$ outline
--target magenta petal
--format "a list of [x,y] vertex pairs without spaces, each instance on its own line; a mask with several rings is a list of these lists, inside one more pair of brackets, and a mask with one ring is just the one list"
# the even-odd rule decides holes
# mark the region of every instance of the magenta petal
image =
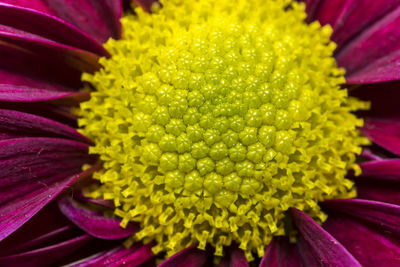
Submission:
[[332,1],[321,1],[321,4],[320,4],[316,14],[315,17],[322,25],[329,24],[334,28],[335,28],[337,23],[339,22],[341,17],[344,13],[343,12],[346,8],[350,1],[346,0],[336,0]]
[[85,137],[72,128],[63,124],[41,117],[25,113],[9,110],[0,109],[0,139],[12,139],[18,137],[31,137],[35,136],[46,137],[64,137],[91,144],[90,140]]
[[89,242],[93,238],[87,235],[83,235],[64,242],[51,246],[34,250],[28,252],[20,253],[8,256],[0,257],[0,266],[28,266],[32,267],[37,266],[49,266],[60,260],[66,256],[72,253]]
[[377,160],[381,160],[385,159],[380,156],[375,154],[372,150],[367,148],[363,148],[362,153],[359,155],[369,160],[373,160],[373,161]]
[[304,0],[306,4],[307,22],[310,22],[314,20],[315,16],[316,13],[319,7],[319,6],[323,0]]
[[305,267],[296,248],[296,244],[291,244],[287,238],[279,237],[274,237],[271,242],[268,246],[262,259],[259,267]]
[[400,64],[399,66],[400,58],[400,51],[398,51],[390,54],[375,61],[359,71],[352,74],[348,76],[346,80],[348,83],[352,83],[356,84],[361,83],[373,83],[389,81],[396,80],[400,78]]
[[[353,39],[341,49],[336,58],[338,62],[338,64],[346,69],[348,73],[348,79],[351,81],[352,74],[358,73],[372,64],[376,64],[375,62],[384,57],[394,57],[389,55],[396,52],[400,49],[400,31],[398,30],[400,27],[400,6],[397,7],[383,18],[361,33],[360,35]],[[389,80],[383,75],[381,81]]]
[[122,15],[122,4],[120,0],[98,0],[94,1],[88,0],[77,0],[73,1],[65,0],[1,0],[4,2],[15,5],[34,9],[60,18],[71,23],[103,43],[109,38],[112,37],[116,39],[120,37],[120,27],[119,20]]
[[[0,188],[3,188],[21,183],[25,184],[29,181],[34,181],[38,179],[50,179],[70,176],[75,175],[81,172],[81,166],[86,163],[93,163],[94,157],[87,154],[88,149],[88,145],[79,142],[57,138],[20,138],[0,141],[0,178],[2,182]],[[1,200],[4,195],[0,195]]]
[[364,121],[364,126],[362,129],[363,134],[370,139],[375,143],[384,148],[395,154],[400,155],[400,122],[397,120],[384,120],[372,119],[368,119]]
[[73,92],[82,87],[81,76],[81,71],[74,67],[63,63],[60,59],[60,55],[56,56],[50,55],[48,49],[37,50],[35,54],[30,51],[20,49],[17,47],[12,47],[0,42],[0,53],[2,56],[0,63],[1,84],[19,85],[23,90],[23,86],[35,88],[36,89],[44,89],[47,91]]
[[360,166],[362,170],[362,175],[365,176],[372,178],[379,178],[379,180],[384,180],[395,181],[400,182],[400,159],[389,159],[387,160],[380,160],[365,162],[361,163]]
[[210,256],[209,251],[205,251],[198,249],[194,246],[193,246],[182,250],[175,254],[170,257],[158,266],[161,267],[172,267],[179,266],[192,267],[196,267],[207,266],[206,264]]
[[125,228],[120,227],[120,219],[114,218],[107,218],[100,212],[93,211],[85,208],[81,206],[75,201],[71,198],[65,197],[58,200],[59,207],[62,213],[71,221],[83,230],[94,237],[113,240],[114,239],[120,239],[125,238],[130,236],[137,231],[136,225],[130,224]]
[[339,267],[344,267],[353,266],[351,267],[361,266],[359,262],[335,239],[320,226],[311,218],[300,210],[293,208],[290,209],[290,214],[300,233],[310,248],[315,258],[314,260],[324,266]]
[[142,7],[145,11],[150,12],[151,12],[151,7],[153,3],[158,2],[157,0],[133,0],[133,2],[135,2],[138,6]]
[[105,200],[102,198],[96,198],[98,199],[90,198],[85,196],[82,191],[79,191],[74,193],[74,199],[84,203],[89,203],[97,205],[103,207],[111,209],[115,209],[115,206],[113,201],[111,200]]
[[[53,41],[85,50],[92,52],[101,56],[105,56],[109,55],[102,45],[87,34],[83,32],[76,27],[58,18],[38,11],[17,6],[0,3],[0,24],[13,27],[20,30],[44,37]],[[30,1],[32,3],[39,1]]]
[[91,156],[87,155],[87,145],[78,142],[55,138],[20,138],[0,141],[0,178],[1,182],[0,187],[0,241],[12,233],[27,221],[69,185],[77,179],[81,170],[81,166],[85,163],[93,163],[95,158]]
[[77,116],[70,113],[70,108],[63,106],[54,105],[50,103],[38,102],[4,102],[0,101],[0,106],[5,109],[12,110],[24,113],[28,113],[34,115],[46,118],[56,121],[74,128],[78,127],[77,126]]
[[345,10],[342,11],[342,15],[339,21],[335,24],[334,31],[332,38],[340,47],[353,36],[359,33],[377,20],[381,19],[385,15],[395,8],[400,2],[399,0],[388,0],[384,1],[368,0],[347,0],[347,4]]
[[21,73],[6,70],[0,68],[0,101],[30,102],[33,101],[46,101],[55,99],[59,98],[68,97],[75,95],[79,95],[80,93],[72,91],[70,88],[62,86],[54,82],[41,80],[39,77],[30,77],[29,74],[21,72]]
[[55,59],[81,71],[93,72],[101,67],[98,62],[99,56],[90,52],[66,45],[45,38],[35,34],[30,33],[8,26],[0,25],[0,41],[2,41],[29,51],[36,53],[47,53],[48,57],[53,57]]
[[380,179],[373,180],[369,179],[356,179],[357,198],[362,199],[371,200],[399,205],[400,205],[400,182],[383,181]]
[[400,234],[400,206],[395,205],[381,202],[375,201],[356,199],[336,199],[323,202],[324,207],[338,211],[346,214],[354,218],[360,219],[373,224],[380,228],[387,231],[391,231],[397,234]]
[[344,216],[334,215],[330,214],[327,221],[324,224],[324,228],[342,244],[343,244],[350,253],[365,267],[387,267],[400,266],[400,244],[387,238],[384,233],[374,231],[358,222]]
[[400,110],[398,107],[398,100],[400,97],[400,80],[395,81],[373,84],[369,84],[360,86],[355,89],[350,91],[350,95],[357,98],[371,102],[371,109],[367,111],[357,112],[359,114],[363,117],[382,118],[400,118]]
[[248,267],[249,265],[247,260],[243,251],[236,246],[232,245],[225,253],[225,254],[221,262],[218,266],[219,267]]
[[137,244],[129,248],[126,248],[122,246],[116,248],[96,255],[78,263],[69,265],[69,266],[74,267],[91,267],[104,266],[111,267],[128,266],[133,267],[138,266],[144,263],[149,260],[154,256],[151,250],[152,244],[143,245],[141,244]]

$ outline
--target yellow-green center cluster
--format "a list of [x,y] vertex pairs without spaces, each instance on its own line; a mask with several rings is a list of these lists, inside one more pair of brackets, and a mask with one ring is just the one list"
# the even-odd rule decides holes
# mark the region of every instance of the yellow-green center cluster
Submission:
[[330,40],[331,27],[322,27],[316,22],[309,25],[303,22],[305,14],[303,5],[282,0],[166,0],[161,2],[162,6],[149,15],[138,9],[135,14],[122,18],[123,40],[111,40],[105,45],[113,57],[100,60],[104,68],[93,75],[84,74],[84,79],[96,88],[90,100],[81,105],[79,124],[83,127],[82,132],[96,142],[89,152],[99,154],[104,167],[94,175],[103,185],[91,191],[91,196],[114,200],[116,207],[115,214],[123,218],[122,227],[131,222],[140,222],[142,229],[134,235],[133,240],[156,241],[154,252],[165,251],[170,255],[194,243],[203,250],[208,243],[214,246],[216,255],[223,255],[223,247],[235,242],[245,251],[248,259],[256,252],[260,257],[273,236],[285,234],[284,221],[286,210],[292,206],[300,209],[322,222],[326,218],[316,203],[325,199],[355,197],[352,182],[344,177],[350,168],[356,169],[355,156],[366,142],[355,128],[363,123],[350,112],[366,107],[365,103],[349,98],[339,85],[344,83],[343,70],[338,69],[332,56],[335,46]]

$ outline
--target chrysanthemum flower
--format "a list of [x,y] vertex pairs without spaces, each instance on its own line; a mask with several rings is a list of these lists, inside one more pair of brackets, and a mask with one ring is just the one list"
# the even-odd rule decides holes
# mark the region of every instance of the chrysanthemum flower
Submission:
[[400,0],[314,0],[304,1],[278,0],[173,0],[155,1],[61,0],[0,0],[0,266],[155,266],[347,266],[400,266],[400,127],[397,88],[400,84]]

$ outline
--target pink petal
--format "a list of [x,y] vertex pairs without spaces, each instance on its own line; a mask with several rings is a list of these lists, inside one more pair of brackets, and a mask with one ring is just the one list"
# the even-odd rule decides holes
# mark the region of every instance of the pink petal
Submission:
[[[54,202],[51,202],[35,215],[26,223],[16,231],[2,241],[0,243],[0,256],[4,256],[24,252],[35,249],[51,245],[63,240],[75,237],[77,230],[81,233],[78,229],[63,216]],[[69,235],[72,231],[73,235]]]
[[66,217],[80,228],[89,234],[95,237],[105,239],[120,239],[128,237],[138,230],[137,225],[129,224],[126,228],[122,228],[120,225],[121,220],[116,218],[109,218],[104,216],[103,213],[87,209],[80,205],[75,201],[71,198],[65,197],[58,200],[59,207],[61,211]]
[[84,203],[89,203],[97,205],[103,207],[111,209],[115,209],[115,206],[113,201],[111,200],[104,200],[103,198],[99,198],[95,199],[91,198],[85,196],[82,191],[79,191],[74,193],[74,199]]
[[332,0],[330,1],[321,1],[321,3],[315,16],[316,18],[322,25],[329,24],[334,28],[335,28],[341,17],[344,13],[344,11],[349,4],[351,2],[347,0]]
[[320,226],[310,217],[301,211],[294,208],[290,209],[290,214],[297,228],[311,250],[314,256],[314,261],[322,264],[327,267],[329,266],[336,267],[361,266],[359,262],[335,239]]
[[[86,50],[101,56],[107,56],[109,55],[102,45],[90,36],[73,25],[66,22],[54,16],[49,15],[45,13],[30,9],[12,5],[5,4],[0,2],[0,24],[7,26],[13,27],[20,30],[31,33],[62,44]],[[28,1],[32,4],[38,3],[38,1]]]
[[362,129],[363,134],[370,139],[375,143],[384,148],[395,154],[400,155],[400,121],[396,120],[384,120],[372,119],[368,119],[364,121],[364,126]]
[[360,112],[358,113],[364,117],[370,117],[395,118],[400,118],[400,112],[398,99],[400,98],[400,80],[394,81],[375,84],[371,84],[363,85],[359,87],[354,90],[350,91],[350,95],[358,98],[364,100],[371,102],[371,109],[367,111]]
[[389,81],[395,80],[400,78],[400,51],[398,51],[390,54],[375,61],[367,66],[361,70],[347,77],[347,83],[373,83]]
[[[5,72],[12,73],[15,75],[24,75],[30,79],[36,79],[41,81],[45,81],[51,84],[57,85],[65,89],[66,88],[70,91],[79,89],[82,85],[81,78],[81,72],[75,68],[74,68],[62,63],[62,61],[57,61],[58,58],[52,58],[45,50],[34,53],[16,46],[11,46],[5,43],[0,43],[0,52],[2,56],[2,60],[0,62],[0,69]],[[3,80],[7,75],[2,75]],[[9,78],[10,80],[14,80],[16,78]]]
[[1,182],[0,187],[0,241],[9,235],[20,227],[69,185],[77,179],[81,170],[81,166],[85,163],[93,163],[95,159],[91,156],[87,155],[87,145],[78,142],[55,138],[20,138],[0,141],[0,178]]
[[205,251],[197,249],[195,246],[193,246],[182,250],[175,254],[170,257],[158,266],[161,267],[173,267],[177,266],[194,267],[208,266],[207,263],[210,258],[211,255],[210,255],[209,251]]
[[380,178],[377,180],[384,181],[382,180],[389,181],[395,181],[400,182],[400,159],[389,159],[387,160],[379,160],[364,162],[360,164],[360,166],[362,170],[362,176],[364,176],[372,178]]
[[[347,82],[352,83],[362,83],[369,80],[364,74],[364,80],[353,78],[361,75],[364,71],[368,73],[370,65],[382,66],[386,63],[388,64],[396,58],[396,54],[400,47],[400,31],[398,30],[400,26],[400,5],[383,18],[361,33],[360,35],[353,39],[341,49],[336,58],[340,66],[346,68],[348,74],[347,77]],[[381,81],[386,81],[396,79],[394,75],[399,66],[391,64],[391,70],[385,69],[379,74],[379,69],[375,77],[370,79],[376,82]]]
[[75,140],[80,141],[90,144],[92,142],[79,133],[74,129],[63,124],[41,117],[25,113],[10,110],[0,109],[0,139],[12,139],[18,137],[32,137],[36,136],[43,137],[62,137]]
[[[394,9],[400,2],[399,0],[388,0],[384,1],[368,0],[346,0],[342,10],[341,10],[334,23],[332,39],[334,41],[340,46],[341,46],[352,37],[367,29],[377,21],[381,19],[388,13]],[[325,1],[325,3],[335,3],[339,1]],[[326,10],[326,13],[332,12],[332,10]]]
[[311,21],[315,20],[315,15],[319,7],[319,5],[324,1],[322,0],[304,0],[304,1],[306,4],[307,22],[311,22]]
[[63,258],[71,254],[75,251],[89,242],[93,238],[87,235],[84,235],[71,239],[55,245],[26,252],[12,255],[8,256],[0,257],[0,266],[30,266],[32,267],[37,266],[49,266],[53,264]]
[[259,267],[305,267],[302,261],[298,252],[295,244],[291,244],[287,238],[281,237],[275,237],[268,246],[262,259]]
[[91,267],[102,266],[115,267],[123,265],[133,267],[138,266],[144,263],[149,260],[154,256],[151,250],[152,244],[143,245],[141,244],[137,244],[129,248],[127,248],[120,246],[114,249],[106,251],[84,260],[84,261],[69,265],[72,267]]
[[296,240],[296,246],[301,258],[304,265],[304,266],[309,267],[326,267],[325,262],[321,261],[323,260],[318,260],[318,256],[315,256],[315,253],[313,249],[310,245],[304,238],[303,236],[298,236]]
[[366,179],[356,179],[357,198],[362,199],[371,200],[399,205],[400,205],[400,183],[398,182],[383,181],[380,179],[376,179],[372,180],[368,178]]
[[326,207],[330,210],[338,211],[346,214],[354,218],[374,224],[375,226],[383,231],[390,231],[397,234],[400,234],[400,206],[395,205],[376,201],[357,199],[336,199],[323,202],[324,207]]
[[218,266],[219,267],[248,267],[249,265],[248,261],[247,260],[243,251],[236,246],[232,245],[226,252],[225,250],[225,254],[221,262]]
[[350,253],[365,267],[385,267],[400,266],[400,244],[389,237],[383,232],[378,232],[371,229],[360,223],[345,216],[333,215],[330,214],[327,221],[324,224],[324,228],[342,244],[343,244]]
[[77,116],[70,113],[70,108],[63,106],[59,106],[53,105],[49,102],[46,103],[42,102],[0,102],[0,106],[6,109],[11,110],[27,113],[38,116],[43,117],[62,123],[71,127],[76,128],[77,126]]
[[23,7],[34,9],[60,18],[76,26],[90,35],[103,44],[110,37],[117,39],[120,37],[121,30],[119,20],[122,15],[122,3],[118,0],[77,0],[73,1],[65,0],[0,0],[3,2]]
[[367,159],[373,161],[378,160],[382,160],[384,159],[380,156],[375,154],[372,150],[367,148],[363,148],[361,155],[363,157]]
[[0,40],[7,43],[21,48],[30,52],[47,54],[47,56],[64,63],[69,66],[75,68],[80,71],[89,72],[93,72],[101,67],[98,62],[99,56],[90,52],[56,42],[49,39],[8,26],[0,25]]

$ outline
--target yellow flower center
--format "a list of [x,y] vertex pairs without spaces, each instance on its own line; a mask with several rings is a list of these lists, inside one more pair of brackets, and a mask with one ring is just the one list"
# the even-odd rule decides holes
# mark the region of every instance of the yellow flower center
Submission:
[[122,217],[122,227],[131,222],[140,222],[142,229],[134,235],[132,240],[157,241],[154,252],[165,251],[170,255],[194,243],[202,250],[208,244],[215,246],[215,255],[222,255],[224,247],[235,241],[251,261],[254,252],[261,256],[273,236],[285,234],[285,211],[294,206],[321,222],[326,218],[317,203],[326,199],[355,197],[353,183],[344,177],[350,168],[360,172],[354,158],[366,141],[355,128],[363,123],[350,112],[367,107],[366,103],[347,97],[347,91],[339,87],[345,82],[343,70],[338,68],[332,55],[336,45],[330,41],[331,27],[321,27],[317,22],[305,24],[304,4],[282,0],[171,0],[162,2],[162,6],[149,15],[138,8],[135,15],[127,15],[122,19],[123,39],[111,40],[105,45],[112,57],[100,60],[103,68],[93,75],[84,74],[83,78],[97,89],[89,101],[81,104],[79,123],[84,134],[92,139],[96,145],[90,148],[90,153],[99,154],[104,167],[93,176],[103,184],[90,192],[91,196],[114,200],[116,206],[115,215]]

